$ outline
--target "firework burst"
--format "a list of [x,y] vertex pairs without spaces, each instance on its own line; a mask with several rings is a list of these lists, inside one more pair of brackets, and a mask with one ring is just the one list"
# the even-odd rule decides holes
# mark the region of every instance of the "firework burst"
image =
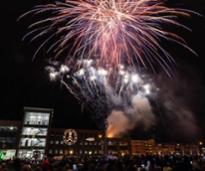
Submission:
[[[80,60],[77,62],[78,68],[74,70],[70,67],[64,64],[55,63],[45,68],[49,73],[50,81],[60,81],[74,97],[79,100],[80,103],[86,105],[88,110],[89,109],[96,114],[92,116],[94,120],[101,124],[106,124],[101,122],[106,120],[112,110],[118,110],[122,111],[125,118],[129,117],[133,119],[136,118],[137,121],[141,120],[146,119],[146,111],[141,112],[142,108],[145,108],[143,103],[149,104],[148,99],[156,96],[159,89],[155,87],[153,81],[145,74],[139,74],[134,67],[126,67],[123,65],[118,65],[117,69],[113,69],[109,67],[105,68],[97,66],[96,62],[92,60]],[[136,105],[136,103],[140,103],[140,106]]]
[[38,16],[38,20],[29,26],[30,31],[26,34],[24,38],[30,37],[32,41],[43,37],[44,40],[37,50],[34,56],[45,46],[47,46],[47,53],[51,53],[56,58],[62,56],[66,57],[67,63],[77,59],[99,59],[99,65],[104,66],[108,65],[116,68],[120,64],[133,64],[154,70],[154,64],[157,63],[165,70],[168,75],[171,71],[171,65],[174,61],[168,51],[161,46],[160,41],[163,39],[179,44],[193,52],[187,45],[183,38],[176,34],[168,31],[164,29],[163,25],[172,25],[181,27],[189,30],[187,27],[177,21],[178,16],[190,16],[191,11],[166,7],[161,0],[66,0],[64,3],[60,2],[56,2],[55,4],[41,5],[35,8],[22,16],[23,17],[27,15]]
[[148,96],[152,94],[153,87],[153,82],[149,79],[147,75],[143,74],[139,75],[135,68],[131,67],[126,67],[123,65],[118,65],[117,69],[98,67],[95,61],[91,60],[79,60],[77,63],[78,69],[74,70],[67,65],[63,64],[56,63],[46,67],[46,69],[49,73],[49,77],[52,82],[58,80],[65,85],[68,89],[75,97],[81,101],[88,101],[92,103],[91,101],[99,99],[102,99],[98,101],[103,101],[110,104],[109,100],[116,102],[114,99],[119,96],[121,100],[126,101],[127,105],[129,103],[130,95],[139,93],[144,96]]

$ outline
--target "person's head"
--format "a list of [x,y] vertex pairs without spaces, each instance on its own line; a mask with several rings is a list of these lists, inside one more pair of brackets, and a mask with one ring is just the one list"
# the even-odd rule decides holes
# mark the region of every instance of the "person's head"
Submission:
[[37,167],[33,170],[36,171],[42,171],[42,168],[41,167]]
[[22,171],[31,171],[32,170],[30,165],[29,164],[26,164],[22,167]]

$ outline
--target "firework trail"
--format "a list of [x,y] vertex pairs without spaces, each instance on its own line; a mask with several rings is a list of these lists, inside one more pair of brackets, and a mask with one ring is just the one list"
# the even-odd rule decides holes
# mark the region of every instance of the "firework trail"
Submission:
[[185,26],[176,20],[180,16],[189,17],[192,12],[184,9],[166,7],[162,0],[67,0],[64,2],[57,2],[53,4],[44,5],[40,5],[22,16],[23,17],[29,15],[37,17],[37,21],[33,23],[29,26],[30,31],[25,35],[24,39],[29,38],[33,41],[39,39],[44,40],[37,50],[34,56],[42,49],[47,49],[47,52],[56,59],[58,57],[66,57],[67,63],[77,59],[99,59],[98,65],[103,66],[109,65],[116,68],[119,64],[125,64],[139,66],[155,70],[155,64],[160,65],[169,76],[172,70],[172,65],[174,61],[169,52],[162,47],[160,41],[165,40],[172,41],[183,46],[193,52],[187,45],[183,38],[176,34],[165,29],[164,26],[168,25],[180,27],[188,30],[190,29]]
[[135,127],[138,122],[142,123],[146,129],[150,127],[154,121],[154,116],[152,113],[151,105],[149,103],[149,97],[156,94],[158,89],[155,87],[151,79],[144,74],[139,75],[136,70],[132,67],[127,68],[123,65],[119,65],[117,70],[114,70],[109,67],[107,68],[98,67],[95,61],[91,60],[80,60],[78,62],[79,68],[74,70],[65,65],[58,64],[50,66],[46,68],[49,74],[51,80],[60,80],[64,84],[71,94],[73,94],[81,103],[85,103],[86,105],[91,107],[91,110],[95,112],[95,119],[101,121],[101,122],[107,120],[107,130],[107,134],[109,137],[114,136],[118,136]]

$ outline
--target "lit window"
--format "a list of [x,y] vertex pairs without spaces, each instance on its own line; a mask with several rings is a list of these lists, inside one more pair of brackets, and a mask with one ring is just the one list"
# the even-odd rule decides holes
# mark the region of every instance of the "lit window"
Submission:
[[59,144],[59,141],[56,141],[55,144]]
[[45,128],[38,128],[28,127],[24,127],[23,130],[22,135],[30,135],[35,136],[33,135],[42,136],[46,136],[47,134],[47,129]]
[[48,125],[49,121],[49,115],[51,114],[47,113],[31,112],[26,112],[26,115],[24,123],[30,125]]
[[70,155],[73,155],[74,153],[73,149],[72,151],[71,149],[69,152]]
[[101,133],[100,135],[99,133],[98,138],[100,138],[101,140],[102,136]]
[[13,130],[14,128],[15,127],[10,127],[10,130]]

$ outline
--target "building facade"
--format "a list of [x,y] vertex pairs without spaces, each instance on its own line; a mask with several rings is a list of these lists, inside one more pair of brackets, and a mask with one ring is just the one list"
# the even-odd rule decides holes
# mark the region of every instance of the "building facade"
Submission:
[[111,138],[107,138],[105,137],[105,133],[104,131],[96,130],[92,130],[72,129],[52,129],[49,141],[50,142],[49,147],[49,152],[48,154],[52,156],[69,155],[106,155],[122,155],[131,154],[130,141],[130,139]]
[[56,155],[98,155],[103,154],[103,146],[104,132],[102,131],[94,130],[66,129],[68,128],[64,129],[52,129],[51,132],[49,140],[49,150],[48,154],[52,156]]
[[47,153],[48,145],[48,140],[52,115],[53,115],[53,109],[35,108],[25,107],[24,110],[24,118],[22,124],[18,151],[17,156],[20,158],[37,158],[42,159],[45,154]]
[[199,145],[189,144],[169,144],[163,143],[165,144],[157,144],[154,139],[151,139],[147,140],[131,140],[131,151],[132,155],[143,155],[147,154],[156,155],[171,155],[175,154],[190,155],[199,155],[201,150],[200,149]]
[[156,146],[155,140],[154,139],[150,139],[148,140],[131,140],[131,151],[132,155],[138,155],[149,154],[153,154],[157,151]]
[[130,155],[131,153],[131,139],[127,138],[106,138],[105,145],[105,153],[108,155],[114,155],[119,156]]
[[20,128],[20,121],[7,121],[4,120],[0,121],[0,148],[1,158],[4,159],[8,159],[13,158],[16,154],[16,152],[18,147],[18,143]]

